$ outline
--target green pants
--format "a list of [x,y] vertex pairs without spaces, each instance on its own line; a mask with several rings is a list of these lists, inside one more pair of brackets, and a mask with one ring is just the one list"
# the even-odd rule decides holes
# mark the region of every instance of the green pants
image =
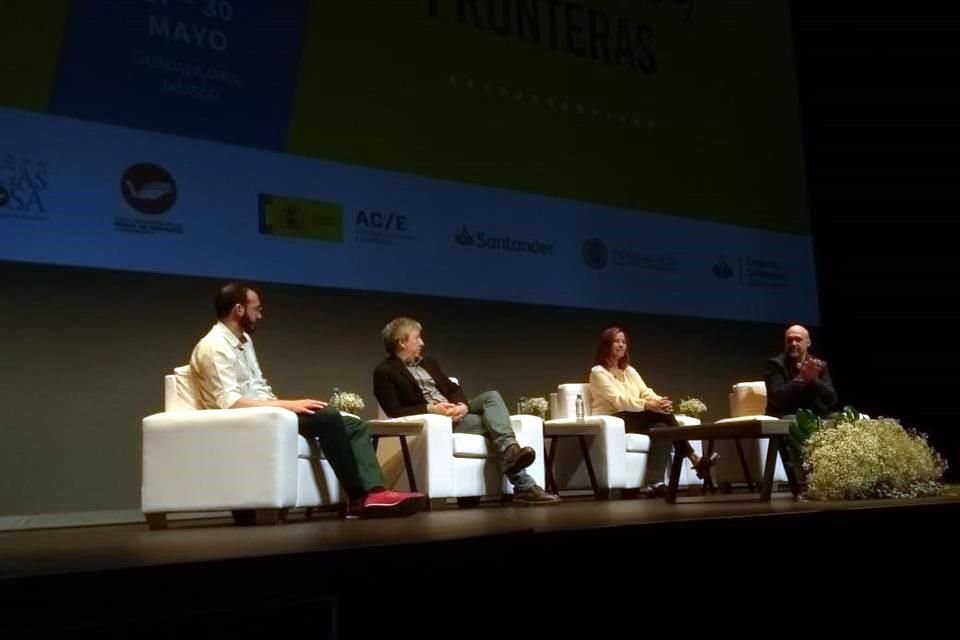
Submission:
[[309,440],[316,439],[344,489],[350,498],[361,498],[372,490],[382,488],[384,484],[383,475],[372,444],[366,423],[354,416],[344,416],[330,406],[311,414],[298,414],[299,433]]

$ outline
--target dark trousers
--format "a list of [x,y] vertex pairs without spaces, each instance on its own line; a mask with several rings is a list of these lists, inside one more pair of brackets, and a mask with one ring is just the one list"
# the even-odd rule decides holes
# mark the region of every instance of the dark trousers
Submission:
[[[648,453],[648,459],[644,481],[644,485],[648,486],[663,482],[667,468],[670,462],[673,443],[661,438],[651,438]],[[648,435],[651,427],[662,427],[679,426],[673,414],[666,414],[648,411],[634,412],[623,411],[613,415],[624,419],[626,432]],[[676,455],[688,456],[695,451],[688,442],[680,440],[677,444]]]
[[356,417],[341,415],[339,411],[329,406],[312,414],[298,414],[299,433],[310,442],[317,441],[327,459],[348,496],[352,498],[362,498],[373,489],[385,486],[383,476],[371,440],[366,423]]

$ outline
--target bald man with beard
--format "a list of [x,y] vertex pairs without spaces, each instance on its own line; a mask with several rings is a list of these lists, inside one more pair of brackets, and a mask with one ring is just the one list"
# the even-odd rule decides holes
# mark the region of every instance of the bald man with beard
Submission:
[[793,325],[787,329],[784,335],[784,352],[768,360],[764,376],[767,393],[766,414],[778,417],[795,414],[799,409],[807,409],[819,416],[826,416],[834,409],[838,398],[829,374],[826,362],[818,359],[809,353],[811,342],[809,332],[803,326]]

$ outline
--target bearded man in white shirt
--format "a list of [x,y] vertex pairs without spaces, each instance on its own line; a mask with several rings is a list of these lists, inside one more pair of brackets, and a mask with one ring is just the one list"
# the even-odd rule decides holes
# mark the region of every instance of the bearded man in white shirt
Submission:
[[309,439],[316,439],[350,499],[347,518],[409,515],[425,508],[425,497],[418,493],[388,491],[384,489],[382,473],[365,423],[354,416],[344,415],[324,402],[310,398],[291,400],[278,399],[261,372],[251,337],[263,315],[263,309],[258,292],[236,281],[221,287],[215,298],[215,309],[218,321],[194,348],[190,361],[191,371],[197,382],[201,404],[207,409],[229,409],[265,406],[285,408],[297,414],[300,434]]

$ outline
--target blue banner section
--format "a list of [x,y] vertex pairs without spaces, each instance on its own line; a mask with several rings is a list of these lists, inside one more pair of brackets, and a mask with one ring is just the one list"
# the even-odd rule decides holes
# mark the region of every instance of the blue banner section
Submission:
[[61,62],[50,107],[50,112],[96,121],[268,149],[283,149],[293,100],[305,30],[308,0],[265,2],[261,0],[73,0],[60,58]]
[[634,211],[351,166],[32,113],[0,109],[0,259],[226,278],[241,278],[330,287],[765,322],[819,324],[811,238]]

